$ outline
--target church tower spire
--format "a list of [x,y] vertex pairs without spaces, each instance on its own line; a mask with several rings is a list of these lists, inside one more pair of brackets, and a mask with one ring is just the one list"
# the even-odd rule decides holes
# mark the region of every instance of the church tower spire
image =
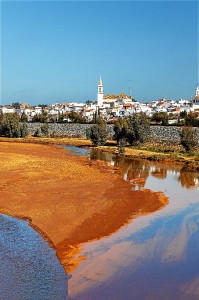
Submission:
[[102,80],[100,75],[100,79],[98,84],[98,88],[97,101],[98,106],[102,106],[103,104],[103,85]]
[[195,97],[199,98],[199,90],[198,85],[195,90]]

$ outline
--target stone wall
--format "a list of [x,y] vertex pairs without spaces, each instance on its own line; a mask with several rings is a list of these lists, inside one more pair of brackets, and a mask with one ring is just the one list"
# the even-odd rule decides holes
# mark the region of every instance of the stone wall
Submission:
[[[176,144],[180,142],[180,136],[179,134],[182,128],[183,127],[171,126],[151,126],[150,129],[150,139],[153,141],[164,142],[172,144]],[[199,128],[196,128],[197,132],[198,144],[199,142]]]
[[[60,136],[81,137],[85,137],[86,135],[86,129],[92,126],[92,124],[81,124],[63,123],[65,124],[57,123],[50,123],[48,124],[49,128],[49,134],[55,136]],[[178,143],[180,140],[179,136],[179,132],[182,128],[175,126],[151,126],[150,129],[150,139],[153,141],[163,142],[170,143]],[[28,123],[28,130],[29,134],[34,134],[35,131],[43,125],[40,123]],[[108,133],[109,137],[112,137],[113,133],[113,125],[108,125]],[[199,142],[199,128],[197,128],[197,132],[198,140]]]
[[[57,136],[68,136],[73,137],[71,136],[78,137],[85,137],[86,135],[86,129],[90,127],[92,125],[90,124],[81,124],[63,123],[49,123],[48,126],[48,130],[50,135]],[[40,127],[44,124],[40,123],[29,123],[27,124],[28,128],[28,133],[30,134],[34,134],[37,129],[42,128]]]

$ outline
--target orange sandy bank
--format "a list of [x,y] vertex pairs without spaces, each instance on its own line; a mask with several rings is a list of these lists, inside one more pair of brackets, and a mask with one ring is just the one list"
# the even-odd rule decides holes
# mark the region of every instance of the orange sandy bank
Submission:
[[0,187],[1,192],[0,203],[0,212],[31,220],[31,225],[37,229],[55,248],[60,261],[67,266],[73,268],[78,262],[74,262],[71,267],[70,261],[78,251],[79,245],[90,240],[97,239],[111,234],[127,223],[131,219],[141,214],[147,214],[161,208],[168,203],[168,199],[161,193],[154,193],[149,190],[141,191],[132,191],[129,182],[125,182],[117,175],[110,172],[99,163],[90,163],[86,158],[80,157],[72,157],[63,149],[58,148],[54,146],[31,144],[2,142],[0,145]]

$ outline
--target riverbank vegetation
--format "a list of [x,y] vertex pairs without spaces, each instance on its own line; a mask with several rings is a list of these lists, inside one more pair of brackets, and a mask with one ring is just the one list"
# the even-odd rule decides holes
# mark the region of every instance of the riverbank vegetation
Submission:
[[99,118],[96,125],[95,123],[87,132],[87,138],[74,138],[64,137],[66,138],[49,137],[48,123],[44,122],[40,129],[38,129],[33,136],[28,136],[27,128],[25,119],[20,120],[17,114],[1,114],[0,119],[0,141],[10,141],[31,143],[64,145],[68,144],[76,146],[85,147],[97,146],[103,151],[107,151],[119,155],[123,155],[159,161],[174,162],[181,163],[194,168],[199,169],[199,155],[198,142],[196,134],[196,130],[191,127],[182,127],[180,134],[180,142],[176,144],[161,143],[163,141],[155,142],[148,140],[150,126],[149,121],[145,114],[135,115],[118,119],[114,126],[114,131],[113,140],[107,140],[108,136],[106,130],[106,123],[103,119]]
[[[181,145],[177,144],[169,145],[166,143],[151,142],[147,142],[141,145],[137,146],[125,146],[125,154],[119,153],[116,141],[111,140],[107,140],[106,145],[96,147],[102,151],[111,153],[117,155],[124,155],[127,157],[133,158],[144,159],[168,163],[180,164],[190,168],[195,169],[199,171],[199,149],[186,153]],[[35,137],[29,136],[25,138],[6,138],[0,137],[0,142],[21,143],[39,144],[50,145],[73,145],[73,146],[90,148],[93,147],[91,141],[85,138],[77,138],[69,137],[59,138]]]
[[[108,146],[102,148],[101,147],[102,151],[106,151],[122,155],[144,158],[152,160],[160,161],[184,163],[189,166],[193,168],[199,169],[199,158],[197,134],[196,130],[191,127],[184,126],[179,133],[180,141],[177,145],[171,145],[166,144],[164,145],[160,142],[156,145],[148,139],[150,130],[150,126],[148,118],[145,114],[133,114],[135,115],[119,119],[114,125],[114,131],[113,140],[115,140],[117,146],[117,150],[112,147]],[[90,140],[94,146],[101,146],[105,145],[106,136],[103,135],[104,139],[102,144],[101,139],[101,134],[102,121],[99,121],[96,125],[92,126],[88,131],[87,136]],[[107,131],[106,130],[105,125],[107,124],[103,123],[103,132]],[[95,133],[93,136],[93,132]]]

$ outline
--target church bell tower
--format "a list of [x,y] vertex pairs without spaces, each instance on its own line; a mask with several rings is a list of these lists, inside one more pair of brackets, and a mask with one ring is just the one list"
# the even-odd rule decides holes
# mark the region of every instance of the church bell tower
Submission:
[[98,84],[98,88],[97,101],[98,106],[102,106],[103,104],[103,85],[102,80],[100,75],[100,79]]

